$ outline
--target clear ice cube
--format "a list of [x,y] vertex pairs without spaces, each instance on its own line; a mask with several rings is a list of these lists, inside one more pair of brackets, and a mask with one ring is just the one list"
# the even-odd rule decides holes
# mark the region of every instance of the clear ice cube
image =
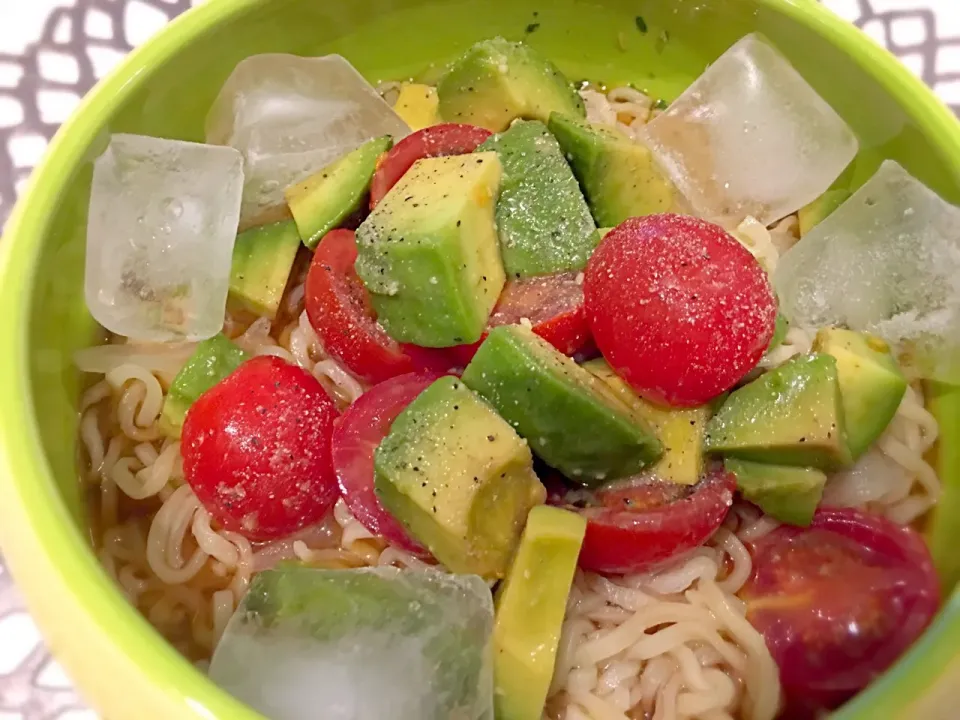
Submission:
[[242,158],[235,149],[145,136],[114,134],[106,151],[95,161],[87,227],[85,297],[92,316],[106,329],[138,341],[160,342],[207,339],[221,330],[229,285],[233,246],[238,224],[243,181]]
[[493,691],[491,641],[494,614],[491,591],[480,577],[387,568],[348,570],[322,570],[299,566],[288,566],[260,573],[226,629],[212,659],[209,676],[224,689],[272,720],[303,720],[321,717],[325,720],[492,720]]
[[906,343],[916,371],[923,376],[949,381],[960,378],[960,261],[960,209],[946,202],[893,161],[886,161],[860,189],[781,257],[773,280],[784,312],[792,323],[810,327],[836,325],[873,332],[891,343]]
[[668,109],[648,124],[641,137],[650,145],[662,165],[697,214],[708,219],[734,226],[750,214],[766,226],[796,211],[823,193],[856,155],[858,143],[850,128],[778,51],[756,33],[745,36],[715,61]]
[[410,133],[410,129],[377,92],[344,58],[338,55],[311,58],[285,54],[263,54],[249,57],[238,64],[222,88],[206,119],[206,142],[236,147],[244,155],[246,180],[242,216],[245,221],[282,202],[284,189],[327,165],[368,140],[390,134],[396,141]]

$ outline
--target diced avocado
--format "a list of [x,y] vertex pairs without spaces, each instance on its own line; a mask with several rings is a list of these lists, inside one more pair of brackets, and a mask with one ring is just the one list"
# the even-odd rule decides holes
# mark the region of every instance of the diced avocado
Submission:
[[438,84],[440,114],[445,121],[472,124],[497,132],[504,131],[515,118],[536,119],[546,123],[554,111],[580,116],[586,115],[583,101],[571,84],[551,62],[527,45],[497,38],[477,43],[452,65]]
[[388,135],[367,142],[305,180],[288,188],[284,193],[304,244],[314,250],[325,234],[339,226],[361,208],[367,196],[378,158],[392,147],[393,141]]
[[775,322],[774,332],[767,350],[768,352],[773,349],[781,345],[784,341],[789,331],[789,322],[784,315],[778,312]]
[[838,188],[828,190],[813,201],[798,211],[799,228],[801,236],[805,235],[815,226],[821,222],[849,198],[852,193],[846,189]]
[[456,377],[444,377],[432,384],[400,414],[375,453],[375,490],[383,505],[452,572],[474,573],[490,579],[503,577],[530,509],[545,501],[545,490],[532,469],[532,456],[527,445],[495,411]]
[[278,311],[300,243],[299,231],[292,219],[246,230],[237,236],[233,252],[229,293],[231,304],[257,315],[273,319]]
[[179,437],[187,411],[200,396],[229,375],[248,359],[248,355],[224,335],[218,334],[199,343],[195,351],[178,373],[170,387],[164,402],[160,420],[160,426],[164,433],[171,437]]
[[717,396],[707,403],[707,406],[709,410],[709,417],[713,417],[720,409],[724,404],[730,395],[729,390]]
[[845,424],[839,388],[837,362],[832,356],[824,354],[799,355],[733,392],[708,424],[705,445],[707,451],[759,462],[817,467],[826,470],[847,466],[853,461],[846,443]]
[[767,514],[782,522],[803,527],[809,526],[820,501],[827,478],[826,474],[820,469],[766,464],[728,458],[724,462],[726,470],[736,476],[738,488],[742,496],[759,507]]
[[427,347],[449,347],[478,341],[505,282],[493,212],[499,190],[501,164],[495,152],[419,160],[388,193],[357,231],[358,258],[354,267],[370,293],[380,323],[395,340]]
[[463,382],[489,401],[545,462],[573,480],[592,487],[617,478],[635,474],[661,455],[661,446],[644,420],[620,399],[601,381],[523,326],[513,325],[493,328],[463,374]]
[[438,109],[439,101],[436,89],[430,86],[414,83],[404,83],[401,88],[393,110],[415,131],[437,124],[441,122]]
[[885,430],[896,413],[906,391],[907,382],[888,345],[881,339],[849,330],[833,328],[821,330],[814,341],[813,350],[831,355],[836,359],[839,383],[846,425],[847,444],[854,459],[859,458]]
[[599,358],[584,363],[583,367],[609,386],[621,401],[628,405],[650,425],[663,447],[663,455],[657,463],[649,469],[651,473],[661,479],[681,484],[692,485],[698,483],[703,471],[703,441],[705,428],[712,412],[708,405],[691,408],[670,408],[658,406],[638,396],[627,383],[614,373],[604,359]]
[[583,269],[599,241],[596,227],[578,183],[564,157],[559,145],[543,123],[535,121],[516,123],[506,132],[492,137],[480,146],[479,151],[493,150],[497,152],[503,167],[503,177],[496,217],[503,263],[508,276],[517,278]]
[[531,511],[509,573],[497,592],[494,638],[495,717],[499,720],[540,720],[553,674],[565,611],[586,527],[585,517],[556,507],[540,506]]
[[601,226],[617,226],[628,218],[666,212],[673,206],[674,187],[661,173],[649,149],[615,129],[592,124],[581,118],[554,112],[550,117],[549,128],[558,141],[583,189],[596,223]]

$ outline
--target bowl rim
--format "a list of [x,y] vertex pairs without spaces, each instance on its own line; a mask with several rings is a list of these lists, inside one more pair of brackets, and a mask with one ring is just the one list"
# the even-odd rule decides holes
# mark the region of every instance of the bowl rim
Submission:
[[[270,0],[209,0],[178,17],[129,55],[88,93],[72,116],[60,128],[17,203],[0,240],[0,305],[11,313],[0,327],[0,347],[13,349],[0,354],[0,389],[4,408],[0,426],[0,538],[10,569],[33,609],[44,604],[42,596],[54,590],[64,610],[86,626],[88,632],[129,666],[126,677],[156,691],[155,698],[177,712],[177,717],[254,719],[261,717],[212,684],[175,651],[117,591],[63,504],[40,438],[29,376],[28,341],[31,291],[37,274],[42,242],[49,228],[49,208],[55,206],[73,173],[102,129],[101,122],[134,92],[148,82],[154,70],[218,26],[266,4]],[[812,0],[752,0],[810,28],[846,54],[885,89],[933,145],[953,159],[960,175],[960,123],[934,93],[888,52],[855,27]],[[908,681],[906,667],[922,661],[919,652],[948,659],[960,634],[960,596],[955,595],[919,643],[890,671],[836,717],[868,717],[882,695]],[[68,652],[69,640],[51,642],[71,673],[81,676],[82,654]],[[103,703],[105,695],[87,684],[78,684],[78,691]],[[50,611],[39,620],[41,630],[49,637],[54,616]],[[947,663],[941,672],[926,679],[924,690],[945,674]]]

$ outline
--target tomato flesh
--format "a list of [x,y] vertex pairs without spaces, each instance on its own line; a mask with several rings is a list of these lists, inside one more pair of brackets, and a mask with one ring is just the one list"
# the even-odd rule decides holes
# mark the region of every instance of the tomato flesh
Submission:
[[406,137],[381,158],[371,183],[370,206],[372,210],[412,166],[418,160],[425,158],[467,154],[474,152],[492,133],[486,129],[466,124],[446,123],[425,128]]
[[747,603],[747,618],[762,634],[779,667],[784,690],[798,717],[798,708],[831,708],[858,692],[889,667],[917,639],[930,622],[940,603],[939,585],[927,547],[916,531],[855,509],[820,508],[808,530],[784,526],[755,542],[753,550],[754,573],[740,594]]
[[697,485],[687,486],[651,479],[626,483],[597,491],[588,507],[574,507],[589,521],[579,559],[580,568],[602,574],[624,574],[645,572],[703,544],[722,523],[732,504],[737,481],[720,467],[711,469]]
[[353,514],[371,533],[384,537],[388,542],[426,558],[430,556],[429,552],[410,537],[399,522],[383,508],[374,491],[374,452],[389,431],[393,422],[406,406],[439,377],[438,375],[416,373],[398,376],[376,386],[363,395],[345,411],[333,434],[332,443],[332,455],[338,481],[345,501]]
[[401,345],[391,338],[378,323],[367,291],[354,268],[357,255],[355,233],[348,230],[334,230],[326,235],[319,244],[308,272],[305,287],[305,303],[308,319],[329,354],[341,362],[357,377],[369,383],[377,383],[399,375],[422,369],[449,369],[457,366],[457,359],[445,350]]
[[662,405],[697,406],[730,389],[759,362],[773,335],[778,305],[766,273],[753,256],[733,237],[716,225],[691,217],[663,214],[629,219],[606,235],[589,261],[584,284],[586,315],[596,344],[612,368],[645,399]]
[[235,531],[253,540],[279,539],[320,521],[330,510],[340,494],[331,458],[331,437],[337,412],[335,404],[312,374],[277,357],[263,356],[246,361],[236,371],[201,396],[187,412],[183,428],[181,449],[185,478],[211,516],[226,529]]
[[[533,331],[565,355],[572,356],[584,350],[590,345],[591,335],[584,308],[583,277],[580,272],[566,272],[550,275],[508,280],[488,321],[488,329],[504,325],[517,324],[525,320],[530,322]],[[464,364],[470,361],[486,337],[486,332],[478,343],[456,347],[458,360]]]

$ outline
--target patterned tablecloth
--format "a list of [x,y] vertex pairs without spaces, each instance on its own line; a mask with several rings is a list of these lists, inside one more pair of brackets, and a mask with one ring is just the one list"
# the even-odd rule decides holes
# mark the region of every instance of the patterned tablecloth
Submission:
[[[8,215],[17,194],[61,122],[71,113],[82,95],[129,51],[152,35],[169,20],[201,0],[0,0],[0,226]],[[822,0],[828,7],[863,29],[878,42],[894,51],[912,71],[930,85],[960,113],[960,0]],[[0,558],[0,720],[91,720],[97,716],[83,706],[57,662],[51,660],[37,630],[26,611]]]

